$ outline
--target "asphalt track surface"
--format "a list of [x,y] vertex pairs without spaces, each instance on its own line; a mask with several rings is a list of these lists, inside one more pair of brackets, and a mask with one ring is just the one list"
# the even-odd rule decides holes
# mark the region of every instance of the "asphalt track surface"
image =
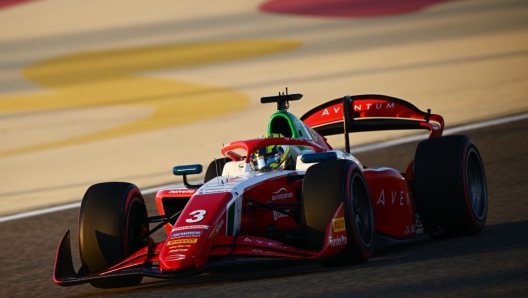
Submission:
[[[65,231],[71,228],[74,264],[78,268],[76,232],[78,208],[0,224],[2,239],[0,244],[2,269],[0,273],[0,297],[218,297],[237,296],[254,297],[352,297],[422,296],[507,297],[526,296],[528,291],[528,203],[525,184],[528,179],[528,138],[528,119],[511,123],[463,132],[475,141],[482,155],[487,176],[489,197],[489,207],[486,227],[478,236],[462,238],[437,240],[422,236],[412,243],[377,251],[372,259],[362,265],[329,269],[313,264],[255,271],[219,272],[212,274],[174,280],[145,279],[141,285],[124,289],[102,290],[86,285],[63,288],[53,284],[52,273],[56,247]],[[355,154],[368,167],[389,166],[402,171],[413,157],[416,142],[385,149]],[[155,213],[153,195],[146,197],[151,215]],[[164,234],[155,234],[156,239],[162,239]]]

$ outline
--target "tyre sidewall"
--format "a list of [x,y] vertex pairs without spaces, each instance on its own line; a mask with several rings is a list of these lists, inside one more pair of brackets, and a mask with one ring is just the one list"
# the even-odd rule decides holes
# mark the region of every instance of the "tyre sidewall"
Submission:
[[465,166],[461,169],[462,175],[462,182],[465,200],[467,215],[469,230],[470,234],[478,233],[482,229],[485,224],[487,216],[487,199],[483,200],[484,205],[483,210],[481,216],[477,216],[471,202],[468,183],[469,183],[468,171],[472,170],[469,167],[470,158],[474,158],[478,163],[478,165],[481,169],[484,176],[484,190],[486,198],[487,196],[487,188],[484,169],[480,154],[475,144],[467,137],[464,149],[463,160],[460,164]]
[[[356,259],[363,261],[367,260],[372,256],[374,248],[374,223],[375,223],[373,210],[368,187],[361,170],[357,164],[353,163],[348,163],[346,170],[347,173],[345,182],[346,188],[346,192],[343,201],[346,221],[347,235],[349,238],[353,238],[353,242],[348,241],[347,248],[348,252],[356,255]],[[368,199],[368,205],[370,216],[372,220],[370,235],[371,239],[366,244],[358,233],[358,228],[355,221],[355,216],[352,206],[352,200],[353,198],[352,191],[354,181],[360,181],[365,187],[364,191],[367,199]]]

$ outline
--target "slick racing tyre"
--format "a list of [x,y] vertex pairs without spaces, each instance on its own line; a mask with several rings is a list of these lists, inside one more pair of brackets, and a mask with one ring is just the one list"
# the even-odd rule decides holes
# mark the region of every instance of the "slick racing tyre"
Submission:
[[367,184],[360,167],[354,162],[347,160],[336,160],[318,163],[312,166],[306,172],[303,185],[303,210],[306,227],[306,235],[310,248],[314,250],[321,250],[325,242],[327,228],[338,207],[343,203],[345,216],[346,229],[348,238],[346,247],[336,255],[322,263],[326,266],[338,266],[362,263],[371,257],[374,249],[374,236],[375,230],[373,209]]
[[488,204],[486,179],[481,156],[476,146],[468,136],[457,135],[430,139],[421,142],[417,147],[414,164],[414,195],[420,217],[425,227],[440,228],[441,233],[430,234],[431,237],[457,236],[474,235],[481,231],[486,221]]
[[[85,274],[103,271],[120,262],[138,250],[148,245],[148,240],[143,237],[149,230],[149,225],[144,221],[148,218],[145,202],[138,188],[133,184],[121,182],[109,182],[92,185],[86,192],[82,201],[79,218],[79,246],[82,268]],[[94,287],[103,288],[111,288],[131,286],[139,284],[142,280],[142,276],[133,276],[120,279],[95,281],[91,283]]]

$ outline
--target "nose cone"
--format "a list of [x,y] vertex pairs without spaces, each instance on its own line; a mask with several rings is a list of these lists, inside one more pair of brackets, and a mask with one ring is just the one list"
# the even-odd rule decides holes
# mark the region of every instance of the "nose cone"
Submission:
[[[168,236],[159,256],[161,270],[170,271],[191,268],[191,267],[198,268],[203,267],[207,262],[210,253],[212,249],[214,239],[218,235],[222,236],[226,235],[226,226],[231,227],[231,230],[237,230],[240,216],[240,212],[234,212],[228,213],[229,209],[240,210],[241,198],[235,196],[230,192],[226,192],[225,186],[213,184],[210,187],[204,186],[189,200]],[[214,192],[219,190],[222,192]]]

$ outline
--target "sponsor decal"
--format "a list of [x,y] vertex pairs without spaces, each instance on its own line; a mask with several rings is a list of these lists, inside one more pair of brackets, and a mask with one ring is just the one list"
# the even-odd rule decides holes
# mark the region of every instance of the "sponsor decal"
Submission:
[[239,183],[237,182],[229,182],[220,184],[213,183],[207,184],[205,185],[196,192],[196,194],[209,194],[216,193],[229,192]]
[[215,234],[219,233],[219,232],[225,221],[224,220],[223,218],[217,225],[214,230],[214,231]]
[[251,250],[256,253],[272,254],[275,253],[271,251],[256,249]]
[[173,190],[169,191],[169,194],[191,194],[195,192],[195,190],[183,189],[176,189],[178,190]]
[[385,200],[384,189],[382,189],[382,190],[379,197],[377,202],[376,205],[380,204],[385,205]]
[[184,230],[188,230],[203,229],[208,230],[210,226],[206,225],[191,225],[189,226],[184,226],[174,227],[172,230],[172,232]]
[[257,243],[261,244],[263,243],[270,246],[274,246],[274,243],[270,242],[264,243],[266,242],[262,240],[254,239],[253,241],[249,238],[246,237],[244,240],[244,242],[248,242],[253,243],[254,240]]
[[[376,103],[372,103],[356,104],[354,106],[354,111],[362,111],[373,110],[390,109],[394,109],[395,107],[394,103],[390,102],[380,102]],[[321,116],[336,115],[334,114],[342,113],[341,111],[340,113],[341,107],[342,106],[335,106],[330,108],[326,108],[322,111]]]
[[200,237],[202,233],[202,231],[186,231],[182,232],[172,233],[170,239],[178,238],[191,237]]
[[[287,217],[289,216],[285,214],[274,210],[273,213],[274,219],[275,221],[281,218]],[[283,211],[289,212],[289,210],[285,210]]]
[[343,236],[335,238],[331,238],[330,236],[329,240],[330,246],[334,246],[332,247],[346,245],[347,243],[347,237]]
[[182,260],[186,258],[186,256],[181,254],[172,254],[174,255],[169,255],[165,257],[165,260],[168,261],[175,261]]
[[188,244],[182,245],[181,243],[180,245],[170,246],[169,245],[169,249],[174,249],[185,248],[189,248],[192,246]]
[[330,112],[333,112],[333,114],[337,114],[340,110],[341,107],[334,107],[334,108],[329,110],[328,108],[324,109],[321,115],[322,116],[330,115]]
[[167,242],[167,244],[168,246],[177,244],[188,243],[196,243],[198,240],[198,238],[192,238],[190,239],[183,239],[171,240]]
[[188,250],[187,248],[184,248],[180,249],[172,249],[168,252],[170,253],[183,252],[188,251]]
[[[287,198],[291,198],[293,197],[293,193],[291,192],[287,192],[287,190],[286,188],[282,188],[277,191],[272,193],[272,201],[278,200],[282,200]],[[284,192],[286,193],[281,193]]]
[[272,193],[274,194],[278,194],[282,192],[286,192],[288,190],[285,188],[280,188],[280,189]]
[[336,218],[332,220],[333,224],[333,231],[336,232],[342,232],[346,230],[344,217],[339,217],[341,218]]
[[[408,191],[407,193],[403,191],[390,191],[391,204],[393,205],[397,204],[402,206],[411,204],[410,203],[410,199]],[[385,195],[385,191],[383,188],[376,203],[376,205],[383,204],[381,205],[386,205]]]
[[283,200],[289,198],[293,198],[293,193],[288,191],[286,188],[282,187],[280,189],[274,192],[272,192],[271,200],[274,201],[279,200]]

